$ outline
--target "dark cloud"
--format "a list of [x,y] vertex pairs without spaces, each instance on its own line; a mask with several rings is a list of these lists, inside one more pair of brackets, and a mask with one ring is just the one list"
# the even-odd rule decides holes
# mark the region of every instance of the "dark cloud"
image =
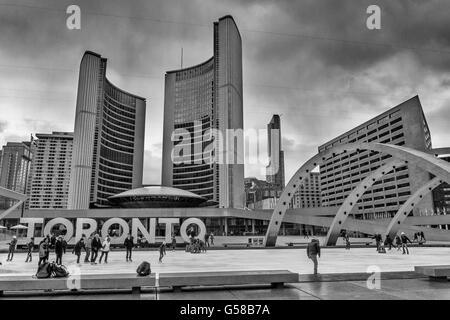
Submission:
[[[107,77],[116,85],[126,90],[147,98],[146,140],[144,183],[160,183],[161,149],[164,94],[164,72],[180,67],[180,51],[184,48],[184,66],[196,65],[213,55],[213,21],[226,14],[233,15],[241,32],[243,41],[244,119],[245,129],[265,129],[273,113],[281,114],[283,142],[286,162],[286,177],[292,175],[299,165],[315,153],[319,145],[419,93],[435,146],[448,144],[450,64],[450,18],[450,2],[443,0],[376,0],[303,0],[299,1],[277,0],[160,0],[156,1],[134,0],[28,0],[16,1],[9,6],[0,6],[0,116],[9,126],[0,126],[0,142],[27,140],[31,132],[73,131],[79,63],[85,49],[95,51],[108,59]],[[68,31],[65,10],[69,4],[78,4],[82,10],[82,30]],[[366,29],[367,7],[373,4],[380,5],[382,29],[374,31]],[[262,171],[246,169],[246,174],[260,176]]]

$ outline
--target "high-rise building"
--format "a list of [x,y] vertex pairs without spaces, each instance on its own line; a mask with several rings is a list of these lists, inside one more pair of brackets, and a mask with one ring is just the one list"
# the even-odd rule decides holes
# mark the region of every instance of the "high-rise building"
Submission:
[[108,197],[130,189],[138,188],[142,185],[145,123],[146,100],[116,87],[106,78],[106,71],[107,59],[103,58],[98,54],[87,51],[83,56],[80,67],[75,122],[71,173],[69,192],[69,209],[86,209],[93,206],[103,206],[108,205]]
[[282,191],[276,188],[270,183],[266,181],[260,180],[254,177],[249,177],[244,179],[245,190],[246,198],[246,207],[250,209],[262,209],[261,205],[262,201],[267,200],[266,203],[270,202],[275,203],[281,195]]
[[[1,154],[0,186],[10,190],[25,194],[27,190],[27,182],[29,178],[30,168],[33,155],[30,142],[8,142],[3,148]],[[15,201],[7,199],[3,199],[0,202],[0,207],[4,209],[10,207]]]
[[[399,145],[419,150],[426,151],[432,148],[430,132],[418,96],[416,96],[328,142],[319,147],[319,152],[329,149],[337,145],[359,142],[376,142]],[[379,180],[368,190],[364,194],[357,204],[352,213],[357,219],[373,219],[393,217],[399,208],[413,193],[430,180],[430,175],[426,171],[414,166],[405,165],[396,168]],[[335,154],[326,160],[324,165],[320,166],[320,175],[322,206],[340,206],[352,190],[370,173],[389,161],[391,156],[372,151],[360,150],[349,153]],[[427,194],[413,210],[413,215],[418,215],[423,211],[433,209],[433,202],[431,194]]]
[[[197,66],[166,72],[165,79],[164,123],[163,143],[162,184],[190,191],[206,198],[220,207],[243,208],[245,202],[243,157],[241,158],[239,152],[243,152],[243,143],[242,132],[243,126],[242,43],[240,33],[232,16],[224,16],[214,23],[214,34],[213,57]],[[175,147],[184,146],[188,154],[180,154],[181,161],[173,161],[172,152]],[[180,129],[189,133],[190,140],[179,141],[177,137],[173,140],[173,132]],[[214,130],[221,133],[223,139],[201,138]],[[213,146],[208,155],[204,156],[203,152],[207,146]],[[228,136],[229,132],[240,134],[242,139]],[[223,156],[223,161],[210,161],[215,157]]]
[[73,133],[65,132],[54,132],[50,134],[36,134],[37,140],[34,140],[33,147],[33,153],[34,155],[31,168],[29,187],[29,198],[27,205],[29,209],[67,209],[68,205],[68,199],[72,158],[73,140]]
[[293,208],[315,208],[321,206],[321,197],[320,176],[320,172],[311,172],[307,178],[305,178],[304,182],[299,186],[292,199],[291,204]]
[[275,114],[272,118],[270,122],[267,126],[268,134],[268,150],[270,162],[266,169],[266,181],[270,183],[280,190],[283,190],[285,186],[284,154],[284,153],[281,149],[281,123],[279,115]]

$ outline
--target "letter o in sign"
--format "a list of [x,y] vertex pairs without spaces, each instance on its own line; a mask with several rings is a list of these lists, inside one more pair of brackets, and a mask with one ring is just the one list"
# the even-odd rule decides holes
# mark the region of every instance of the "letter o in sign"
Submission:
[[197,218],[188,218],[188,219],[184,221],[181,225],[180,230],[181,237],[182,237],[184,241],[189,242],[190,240],[186,232],[187,227],[191,224],[195,224],[199,227],[200,231],[198,235],[198,239],[204,239],[204,238],[206,234],[206,227],[202,220],[201,220]]
[[118,237],[111,237],[111,243],[115,244],[124,242],[129,232],[129,225],[123,219],[119,218],[112,218],[108,220],[103,224],[101,234],[102,232],[102,237],[104,238],[108,235],[108,231],[111,226],[115,224],[119,224],[122,227],[123,231],[122,230],[122,235]]
[[56,218],[51,220],[46,224],[46,225],[44,229],[44,236],[49,235],[54,226],[61,224],[65,226],[67,231],[65,237],[64,235],[64,239],[67,243],[73,236],[74,230],[73,225],[68,219],[62,218]]

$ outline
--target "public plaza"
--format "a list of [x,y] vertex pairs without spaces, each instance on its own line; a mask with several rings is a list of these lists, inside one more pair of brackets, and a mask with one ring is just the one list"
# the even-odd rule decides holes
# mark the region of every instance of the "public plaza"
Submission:
[[[132,299],[180,299],[207,300],[212,299],[229,300],[290,299],[294,300],[341,299],[345,300],[372,299],[394,300],[399,299],[450,299],[450,283],[430,280],[422,275],[414,273],[414,266],[437,265],[450,264],[450,248],[436,245],[432,247],[410,247],[410,254],[406,255],[394,248],[385,254],[379,254],[373,246],[348,250],[341,248],[323,248],[319,264],[319,276],[312,275],[313,264],[306,256],[306,248],[242,249],[212,249],[200,254],[190,254],[179,248],[174,251],[168,249],[162,263],[158,262],[159,253],[155,250],[149,251],[134,251],[133,262],[125,262],[125,251],[111,251],[107,264],[80,263],[79,267],[81,274],[90,274],[133,273],[141,261],[151,262],[152,273],[169,272],[179,272],[288,270],[299,274],[299,282],[286,284],[283,288],[272,288],[268,286],[251,286],[186,287],[180,292],[174,292],[168,288],[163,288],[143,290],[139,295],[133,295],[125,290],[107,291],[101,290],[82,294],[69,292],[55,294],[51,292],[15,293],[7,294],[1,299],[19,299],[23,298],[44,299]],[[26,253],[16,253],[12,262],[5,262],[6,253],[1,254],[0,278],[22,275],[30,277],[35,274],[37,265],[37,254],[34,254],[33,263],[25,263]],[[380,289],[368,289],[367,280],[371,274],[374,265],[381,271]],[[68,252],[63,258],[63,263],[70,269],[76,266],[75,256]],[[50,254],[50,261],[54,260],[54,254]]]

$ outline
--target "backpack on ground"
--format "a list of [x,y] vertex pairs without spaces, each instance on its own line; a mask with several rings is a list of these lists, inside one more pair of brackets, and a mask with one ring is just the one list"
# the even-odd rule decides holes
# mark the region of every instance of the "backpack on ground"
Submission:
[[52,276],[53,266],[51,263],[46,262],[46,263],[41,264],[38,268],[37,272],[35,276],[39,279],[49,278]]
[[138,267],[136,271],[139,276],[146,276],[150,275],[151,271],[151,267],[149,262],[145,261],[138,266]]
[[63,265],[54,265],[53,270],[53,277],[58,278],[64,278],[69,276],[69,272],[68,272],[66,267]]

